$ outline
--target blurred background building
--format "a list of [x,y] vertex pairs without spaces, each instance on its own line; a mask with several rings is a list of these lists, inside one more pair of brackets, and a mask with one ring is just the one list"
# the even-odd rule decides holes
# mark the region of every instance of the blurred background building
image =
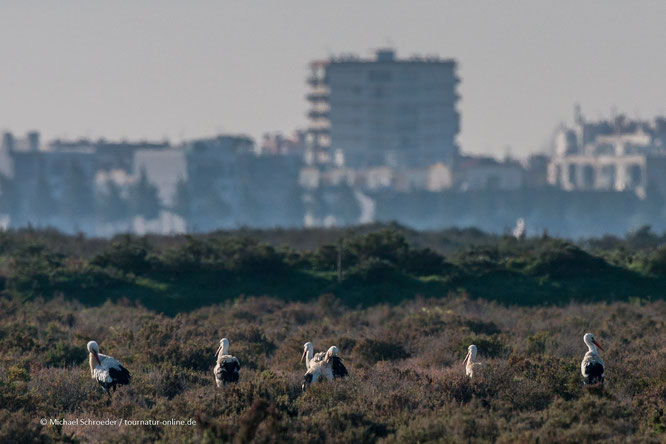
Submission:
[[288,133],[266,132],[259,143],[244,134],[225,134],[185,140],[175,146],[167,141],[52,140],[44,143],[36,130],[21,137],[5,131],[0,148],[0,227],[46,227],[107,237],[121,232],[164,233],[198,232],[243,227],[259,228],[344,225],[396,221],[422,230],[455,226],[474,226],[490,232],[509,232],[520,218],[528,234],[547,232],[569,237],[592,236],[601,232],[619,234],[647,225],[666,230],[666,116],[643,121],[619,115],[589,122],[577,106],[572,125],[558,125],[549,152],[535,152],[525,159],[474,156],[460,151],[457,142],[459,124],[456,61],[436,57],[399,59],[393,49],[380,49],[371,60],[347,55],[309,64],[309,127]]
[[579,107],[576,107],[574,127],[562,127],[557,131],[554,143],[554,154],[548,167],[548,183],[566,190],[595,190],[630,191],[642,198],[646,197],[650,187],[653,192],[666,196],[666,138],[666,118],[660,117],[651,121],[643,120],[632,120],[621,114],[611,119],[594,122],[587,121],[582,114]]
[[456,138],[460,129],[460,117],[456,105],[459,99],[457,91],[456,61],[436,57],[424,58],[398,59],[393,49],[379,49],[373,59],[364,59],[354,56],[341,56],[310,63],[309,87],[307,98],[310,103],[308,132],[311,138],[312,161],[323,162],[334,160],[335,153],[341,152],[346,166],[358,169],[382,165],[408,167],[426,167],[439,161],[450,165],[458,152]]

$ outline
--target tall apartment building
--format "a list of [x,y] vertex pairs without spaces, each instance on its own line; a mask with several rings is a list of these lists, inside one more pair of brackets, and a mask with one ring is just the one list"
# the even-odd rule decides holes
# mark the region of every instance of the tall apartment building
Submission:
[[308,131],[314,160],[326,160],[339,150],[344,154],[344,163],[351,168],[363,168],[380,165],[420,167],[440,162],[450,163],[458,152],[456,139],[460,126],[460,116],[456,106],[459,97],[456,91],[459,80],[456,74],[456,61],[436,58],[397,59],[393,49],[377,50],[375,59],[363,59],[349,55],[311,63],[308,81],[310,88],[307,98],[311,105],[308,115],[310,122]]

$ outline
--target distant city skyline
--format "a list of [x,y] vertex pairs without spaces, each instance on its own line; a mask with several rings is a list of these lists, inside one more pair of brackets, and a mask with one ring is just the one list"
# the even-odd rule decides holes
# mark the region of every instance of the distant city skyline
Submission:
[[461,129],[459,140],[462,151],[503,157],[507,152],[522,157],[545,148],[559,122],[572,122],[574,103],[579,103],[589,120],[609,116],[613,111],[646,118],[666,113],[665,66],[660,56],[666,31],[662,23],[666,4],[649,2],[489,2],[426,2],[344,1],[328,4],[299,1],[271,2],[199,2],[153,1],[104,4],[75,1],[63,3],[4,1],[0,27],[0,129],[22,134],[31,129],[41,131],[43,141],[55,138],[169,139],[173,142],[220,133],[247,133],[259,142],[263,132],[287,132],[307,126],[307,63],[347,52],[366,56],[379,47],[393,46],[400,57],[435,54],[459,62]]

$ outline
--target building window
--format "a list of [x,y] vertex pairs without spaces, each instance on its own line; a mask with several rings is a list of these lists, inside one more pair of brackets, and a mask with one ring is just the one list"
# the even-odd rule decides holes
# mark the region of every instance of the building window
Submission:
[[642,181],[642,173],[640,165],[633,165],[629,168],[628,175],[629,181],[628,185],[633,188],[639,186]]
[[616,169],[615,165],[607,165],[602,167],[601,174],[601,180],[603,188],[608,189],[614,189],[616,182]]
[[585,189],[592,189],[594,186],[595,178],[595,174],[594,169],[593,167],[589,165],[585,165],[583,168],[583,185]]
[[576,183],[576,165],[574,164],[569,164],[568,167],[568,182],[573,185],[577,184]]

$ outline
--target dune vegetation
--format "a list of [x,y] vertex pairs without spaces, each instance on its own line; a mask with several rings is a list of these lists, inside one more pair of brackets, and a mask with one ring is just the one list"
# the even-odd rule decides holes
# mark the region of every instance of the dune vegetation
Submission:
[[[89,239],[33,230],[0,233],[0,442],[566,442],[619,441],[662,442],[666,437],[666,319],[664,238],[645,229],[622,238],[606,238],[573,242],[545,237],[519,239],[466,230],[425,233],[392,226],[325,231],[223,232],[197,236]],[[336,344],[351,377],[315,385],[302,394],[301,384],[305,368],[299,361],[304,341],[313,341],[317,352]],[[107,396],[90,376],[86,343],[94,338],[101,352],[119,358],[132,374],[132,382]],[[583,388],[579,364],[586,350],[582,337],[589,330],[605,346],[606,384],[602,393]],[[240,383],[217,389],[213,379],[214,354],[221,336],[231,339],[230,352],[242,362]],[[466,378],[462,362],[469,344],[476,344],[484,366],[478,378]],[[116,421],[115,425],[89,425],[86,421]],[[337,271],[339,244],[341,248],[341,277]]]

